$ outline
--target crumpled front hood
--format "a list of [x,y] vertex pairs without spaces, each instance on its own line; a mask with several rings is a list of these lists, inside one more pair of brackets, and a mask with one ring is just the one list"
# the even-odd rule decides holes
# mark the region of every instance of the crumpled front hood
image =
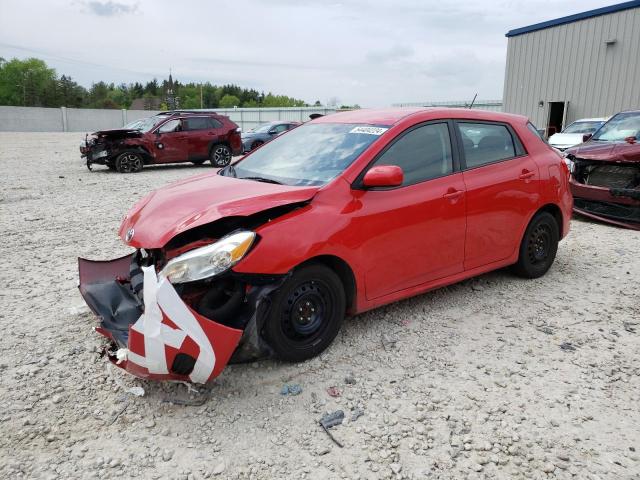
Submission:
[[92,135],[99,138],[110,138],[114,139],[119,138],[135,138],[140,137],[144,134],[140,130],[130,129],[112,129],[108,130],[96,131]]
[[604,142],[590,141],[582,145],[567,150],[566,153],[585,160],[617,161],[626,162],[640,162],[640,143],[631,144],[626,142]]
[[[119,235],[129,245],[136,248],[161,248],[176,235],[192,228],[209,223],[228,216],[247,216],[271,208],[309,200],[314,196],[319,187],[295,187],[233,178],[207,173],[169,185],[153,192],[142,199],[130,210],[120,226]],[[127,237],[132,230],[132,236],[127,242]]]

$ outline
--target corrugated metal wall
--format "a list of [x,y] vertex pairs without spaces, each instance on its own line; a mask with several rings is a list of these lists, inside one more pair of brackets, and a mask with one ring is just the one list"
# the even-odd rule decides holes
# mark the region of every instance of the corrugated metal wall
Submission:
[[[569,101],[566,125],[579,118],[609,116],[619,111],[640,108],[640,7],[510,37],[508,43],[504,93],[504,111],[528,116],[537,127],[542,128],[546,125],[550,101]],[[606,45],[606,40],[617,40],[614,45]],[[541,100],[545,104],[541,107],[537,106]]]

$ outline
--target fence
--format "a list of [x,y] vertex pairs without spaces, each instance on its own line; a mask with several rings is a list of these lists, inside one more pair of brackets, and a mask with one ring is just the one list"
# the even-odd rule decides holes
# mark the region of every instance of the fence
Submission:
[[[435,101],[437,102],[429,101],[421,102],[401,103],[393,104],[394,107],[438,107],[461,108],[468,108],[471,103],[471,100],[467,101]],[[473,104],[472,108],[477,109],[501,112],[503,111],[503,104],[502,100],[476,100]]]
[[[158,111],[93,109],[22,107],[0,106],[0,131],[43,132],[89,132],[106,129],[119,128],[137,119],[154,115]],[[317,113],[325,115],[337,111],[333,108],[315,107],[294,107],[292,108],[252,108],[210,109],[202,111],[213,111],[228,116],[245,131],[261,123],[277,120],[307,121],[310,114]]]

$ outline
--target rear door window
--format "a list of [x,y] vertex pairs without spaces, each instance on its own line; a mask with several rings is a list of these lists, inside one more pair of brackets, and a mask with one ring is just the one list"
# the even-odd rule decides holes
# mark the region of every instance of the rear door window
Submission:
[[191,117],[185,120],[187,126],[186,130],[190,131],[199,130],[205,130],[210,128],[210,124],[207,117]]
[[462,142],[467,168],[472,168],[515,157],[522,154],[521,147],[517,148],[511,133],[505,125],[485,123],[457,122],[457,127],[459,131]]

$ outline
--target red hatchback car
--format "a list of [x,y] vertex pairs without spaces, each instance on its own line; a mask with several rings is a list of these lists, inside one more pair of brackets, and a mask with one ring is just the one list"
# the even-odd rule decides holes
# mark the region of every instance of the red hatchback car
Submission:
[[101,319],[97,330],[112,341],[105,353],[120,367],[140,377],[183,380],[203,383],[217,376],[228,363],[273,354],[284,360],[301,361],[317,355],[333,341],[345,317],[508,265],[518,274],[532,279],[543,275],[553,263],[559,240],[568,233],[572,206],[568,170],[562,158],[545,143],[525,117],[464,109],[390,109],[353,111],[322,117],[283,134],[233,165],[162,188],[141,199],[125,217],[119,232],[124,242],[136,250],[130,255],[110,261],[79,260],[80,290],[88,305]]
[[87,137],[80,145],[81,156],[86,159],[86,164],[90,171],[93,164],[100,164],[122,173],[135,173],[141,171],[144,165],[169,163],[190,162],[199,165],[208,160],[213,166],[222,167],[230,164],[232,155],[239,155],[242,151],[240,128],[227,117],[212,112],[200,111],[171,111],[134,121],[120,129],[98,131]]

